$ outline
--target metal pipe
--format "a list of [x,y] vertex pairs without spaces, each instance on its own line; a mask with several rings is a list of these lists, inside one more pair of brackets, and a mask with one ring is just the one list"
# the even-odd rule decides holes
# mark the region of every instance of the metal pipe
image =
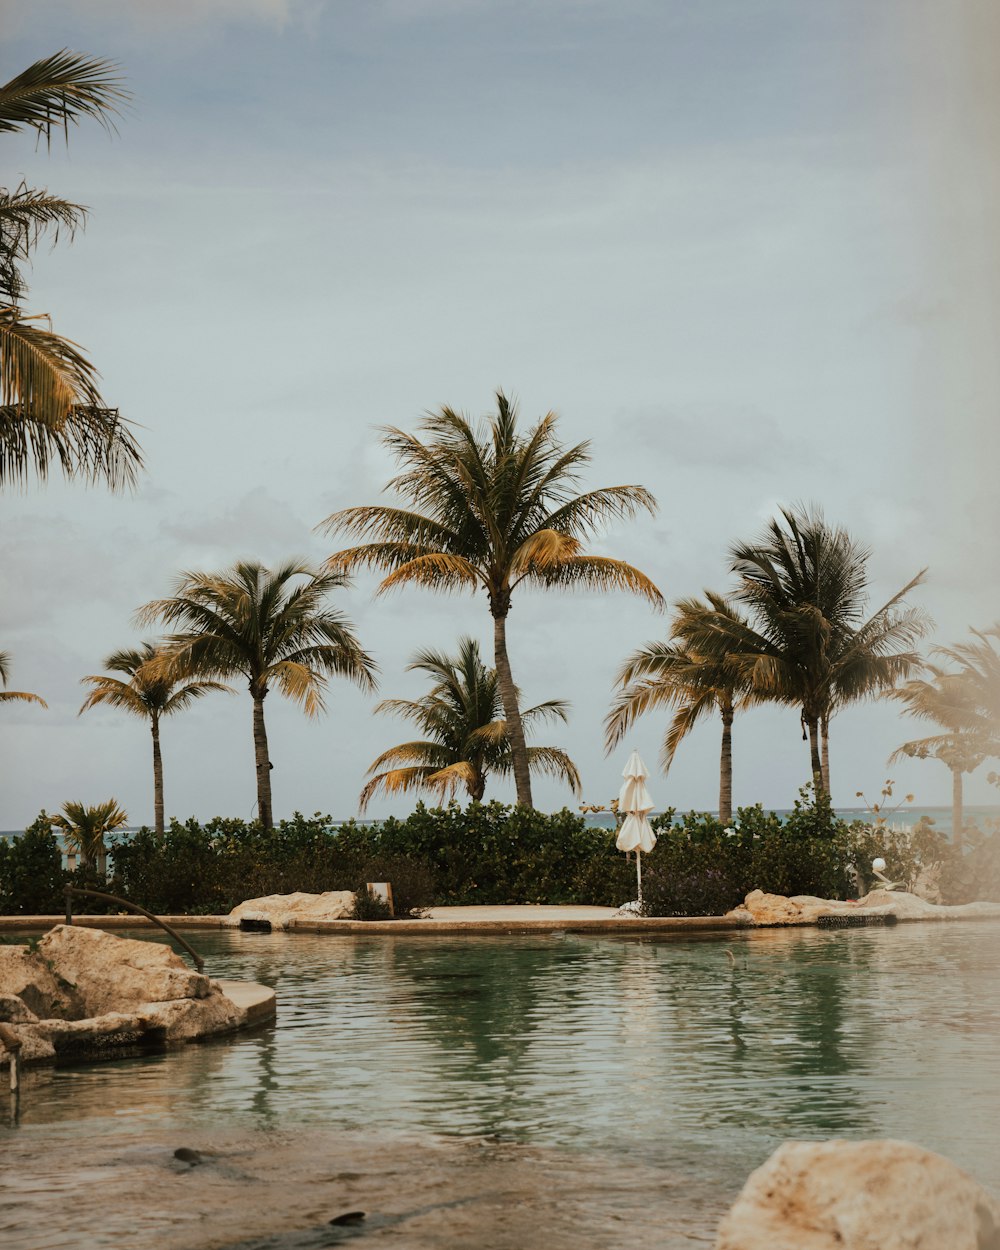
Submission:
[[99,891],[66,885],[64,889],[66,900],[66,924],[72,924],[72,905],[71,898],[73,894],[90,896],[119,904],[134,913],[145,917],[160,927],[192,957],[199,973],[204,972],[204,960],[198,952],[166,922],[149,911],[118,896]]

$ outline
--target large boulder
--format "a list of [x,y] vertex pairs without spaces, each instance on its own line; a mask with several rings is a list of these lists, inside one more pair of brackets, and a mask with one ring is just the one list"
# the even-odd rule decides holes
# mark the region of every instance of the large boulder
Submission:
[[0,995],[18,997],[35,1016],[45,1018],[76,1018],[81,1012],[81,1004],[75,986],[58,977],[55,971],[26,946],[16,945],[0,945]]
[[1000,1250],[1000,1204],[965,1173],[948,1160],[918,1146],[895,1140],[836,1142],[786,1142],[751,1177],[719,1228],[716,1250]]
[[[26,1063],[65,1056],[98,1055],[135,1047],[186,1041],[235,1030],[249,1022],[248,1010],[229,999],[218,983],[190,969],[166,944],[125,939],[99,930],[61,924],[45,935],[33,950],[26,946],[0,947],[0,1019],[21,1043],[21,1060]],[[257,992],[251,995],[255,1021],[273,1016],[273,995],[261,987],[243,987]],[[9,1054],[0,1043],[0,1068],[9,1062]]]
[[143,1003],[206,997],[211,989],[209,978],[189,968],[177,954],[165,944],[121,938],[98,929],[58,924],[38,942],[37,953],[63,982],[74,986],[81,1006],[78,1016],[98,1016],[115,1011],[124,1011]]
[[743,904],[728,913],[729,917],[747,925],[763,927],[814,924],[822,917],[867,917],[890,916],[902,920],[944,920],[1000,917],[1000,903],[980,902],[954,906],[943,906],[932,903],[911,893],[879,889],[872,891],[860,900],[830,900],[804,895],[787,897],[755,890],[747,895]]
[[328,891],[320,894],[300,892],[267,896],[247,900],[236,906],[223,921],[225,925],[239,928],[243,919],[269,923],[273,929],[286,929],[298,921],[306,922],[348,919],[353,913],[355,897],[352,891]]

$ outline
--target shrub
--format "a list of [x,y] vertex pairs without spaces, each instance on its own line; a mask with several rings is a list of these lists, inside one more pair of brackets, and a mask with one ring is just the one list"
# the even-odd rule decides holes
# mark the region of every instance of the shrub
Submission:
[[0,911],[4,914],[44,914],[61,913],[64,907],[62,853],[48,816],[43,810],[25,832],[12,840],[0,840]]

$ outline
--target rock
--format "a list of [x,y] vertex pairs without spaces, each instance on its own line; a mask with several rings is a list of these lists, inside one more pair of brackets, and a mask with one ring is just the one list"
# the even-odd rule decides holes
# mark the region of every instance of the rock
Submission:
[[299,892],[283,895],[273,895],[247,900],[236,906],[222,922],[227,926],[238,928],[242,919],[269,922],[274,929],[287,929],[296,921],[321,921],[347,919],[352,916],[354,905],[354,894],[349,891],[330,891],[318,894]]
[[786,1142],[750,1178],[720,1227],[715,1250],[998,1250],[1000,1246],[1000,1203],[949,1160],[908,1142],[888,1141]]
[[38,1018],[73,1018],[81,1013],[81,1004],[74,985],[61,981],[52,968],[26,945],[0,946],[0,993],[18,997]]
[[105,1014],[73,1021],[51,1020],[43,1022],[42,1026],[46,1032],[57,1057],[97,1056],[123,1048],[142,1046],[147,1040],[147,1030],[143,1021],[138,1015],[118,1012],[110,1012]]
[[12,993],[0,993],[0,1023],[14,1024],[33,1023],[38,1021],[38,1016],[30,1010],[22,998]]
[[[99,1055],[119,1049],[188,1041],[227,1032],[274,1016],[273,995],[262,988],[235,983],[232,991],[248,1005],[242,1006],[228,997],[219,983],[193,971],[163,943],[132,941],[95,929],[60,925],[44,935],[33,952],[27,947],[0,947],[0,1018],[22,1044],[21,1060],[31,1062],[65,1056]],[[9,1052],[0,1047],[0,1068],[9,1064]]]
[[165,943],[125,939],[101,930],[58,924],[38,942],[38,954],[60,977],[74,985],[81,1004],[80,1015],[97,1016],[110,1011],[121,1011],[144,1003],[206,996],[211,991],[209,978],[193,970]]
[[187,1041],[198,1037],[215,1035],[235,1030],[243,1021],[244,1014],[216,985],[207,997],[185,1000],[174,1000],[144,1004],[136,1010],[147,1030],[162,1030],[163,1040],[169,1042]]
[[894,916],[902,920],[933,919],[942,920],[1000,917],[1000,904],[984,902],[972,903],[956,906],[939,906],[907,892],[880,889],[872,891],[859,901],[826,900],[811,896],[795,896],[788,898],[756,890],[747,895],[743,904],[727,914],[742,923],[755,926],[808,925],[825,916]]
[[193,1166],[200,1164],[203,1160],[202,1154],[198,1151],[187,1147],[182,1147],[174,1150],[174,1158],[178,1160],[189,1164]]
[[[19,1023],[11,1027],[21,1044],[19,1054],[21,1064],[50,1061],[55,1058],[55,1049],[45,1024],[39,1023]],[[10,1053],[0,1045],[0,1069],[9,1067]]]

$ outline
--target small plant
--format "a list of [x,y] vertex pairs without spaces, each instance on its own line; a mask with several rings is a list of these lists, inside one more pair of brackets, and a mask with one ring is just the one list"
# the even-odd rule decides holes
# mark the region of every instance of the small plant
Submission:
[[914,794],[908,794],[887,808],[887,800],[893,799],[893,789],[895,782],[891,779],[887,779],[880,794],[880,802],[870,802],[861,790],[856,793],[856,797],[861,798],[868,812],[872,818],[871,822],[874,827],[880,829],[885,827],[890,816],[896,815],[905,805],[914,801]]
[[367,885],[355,892],[355,900],[351,915],[352,919],[363,921],[376,921],[392,919],[392,912],[387,901],[373,893]]

